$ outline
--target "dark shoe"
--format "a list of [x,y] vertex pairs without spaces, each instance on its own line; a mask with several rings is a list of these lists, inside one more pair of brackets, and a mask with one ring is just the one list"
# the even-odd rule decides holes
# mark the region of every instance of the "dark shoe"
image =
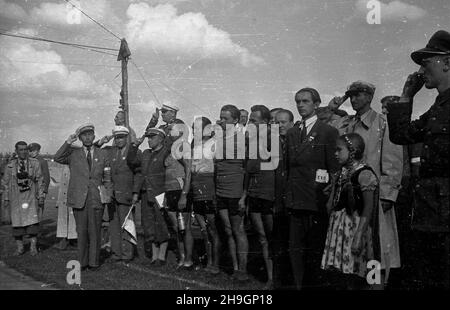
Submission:
[[165,261],[167,260],[162,260],[158,259],[158,265],[161,266],[165,266],[167,262]]
[[66,238],[62,238],[58,243],[53,246],[55,249],[62,250],[66,250],[67,248],[68,243]]
[[150,265],[156,266],[159,265],[159,260],[157,259],[153,260],[150,262]]
[[218,275],[220,273],[220,269],[218,267],[214,266],[207,266],[204,270],[212,275]]
[[237,270],[235,272],[234,270],[233,277],[234,279],[240,282],[245,282],[249,280],[248,273],[243,271]]
[[183,265],[179,268],[182,270],[191,271],[195,269],[195,267],[193,263],[191,265],[187,265],[187,266],[185,265]]
[[126,264],[132,263],[131,262],[135,259],[133,258],[130,258],[126,259],[122,259],[122,262]]
[[101,266],[90,266],[88,267],[89,271],[91,271],[95,272],[100,270],[101,268]]
[[90,267],[88,266],[82,266],[81,269],[81,271],[85,271]]

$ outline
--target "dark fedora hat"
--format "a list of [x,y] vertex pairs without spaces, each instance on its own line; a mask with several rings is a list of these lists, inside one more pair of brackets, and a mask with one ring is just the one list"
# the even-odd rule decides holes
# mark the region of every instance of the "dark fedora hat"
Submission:
[[411,54],[411,57],[414,62],[421,65],[423,59],[438,55],[450,55],[450,33],[444,30],[440,30],[433,34],[433,35],[430,39],[426,47],[416,51]]

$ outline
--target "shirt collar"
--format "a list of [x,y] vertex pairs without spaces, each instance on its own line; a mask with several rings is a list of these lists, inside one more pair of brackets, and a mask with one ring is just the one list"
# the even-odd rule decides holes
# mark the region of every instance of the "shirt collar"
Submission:
[[[373,111],[374,110],[370,109],[369,110],[360,116],[361,123],[363,124],[368,128],[372,127],[371,126],[370,119],[369,115],[370,116]],[[356,115],[355,114],[354,119],[356,119]]]
[[[316,122],[318,118],[317,119],[317,115],[315,115],[305,120],[304,123],[306,127],[310,127],[312,125]],[[302,121],[303,123],[303,120]]]

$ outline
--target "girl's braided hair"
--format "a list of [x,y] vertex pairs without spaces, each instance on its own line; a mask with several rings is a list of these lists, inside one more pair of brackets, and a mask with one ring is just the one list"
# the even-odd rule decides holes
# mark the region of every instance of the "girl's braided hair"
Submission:
[[364,140],[363,139],[359,134],[353,133],[348,133],[350,134],[345,134],[339,137],[338,139],[345,143],[349,151],[350,155],[350,159],[361,160],[363,157],[365,146]]

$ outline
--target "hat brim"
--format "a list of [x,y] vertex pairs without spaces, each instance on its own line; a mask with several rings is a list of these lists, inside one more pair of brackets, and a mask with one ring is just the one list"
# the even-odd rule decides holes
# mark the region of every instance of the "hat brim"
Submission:
[[375,93],[369,91],[366,89],[355,89],[353,90],[349,90],[345,92],[345,94],[347,97],[351,97],[353,95],[357,95],[357,94],[362,92],[372,95]]
[[79,137],[80,135],[86,132],[91,132],[95,133],[94,129],[87,129],[80,131],[78,134]]
[[422,60],[428,58],[439,55],[450,55],[450,53],[445,52],[441,51],[431,48],[423,48],[412,53],[411,56],[412,59],[416,64],[421,65],[422,65]]

